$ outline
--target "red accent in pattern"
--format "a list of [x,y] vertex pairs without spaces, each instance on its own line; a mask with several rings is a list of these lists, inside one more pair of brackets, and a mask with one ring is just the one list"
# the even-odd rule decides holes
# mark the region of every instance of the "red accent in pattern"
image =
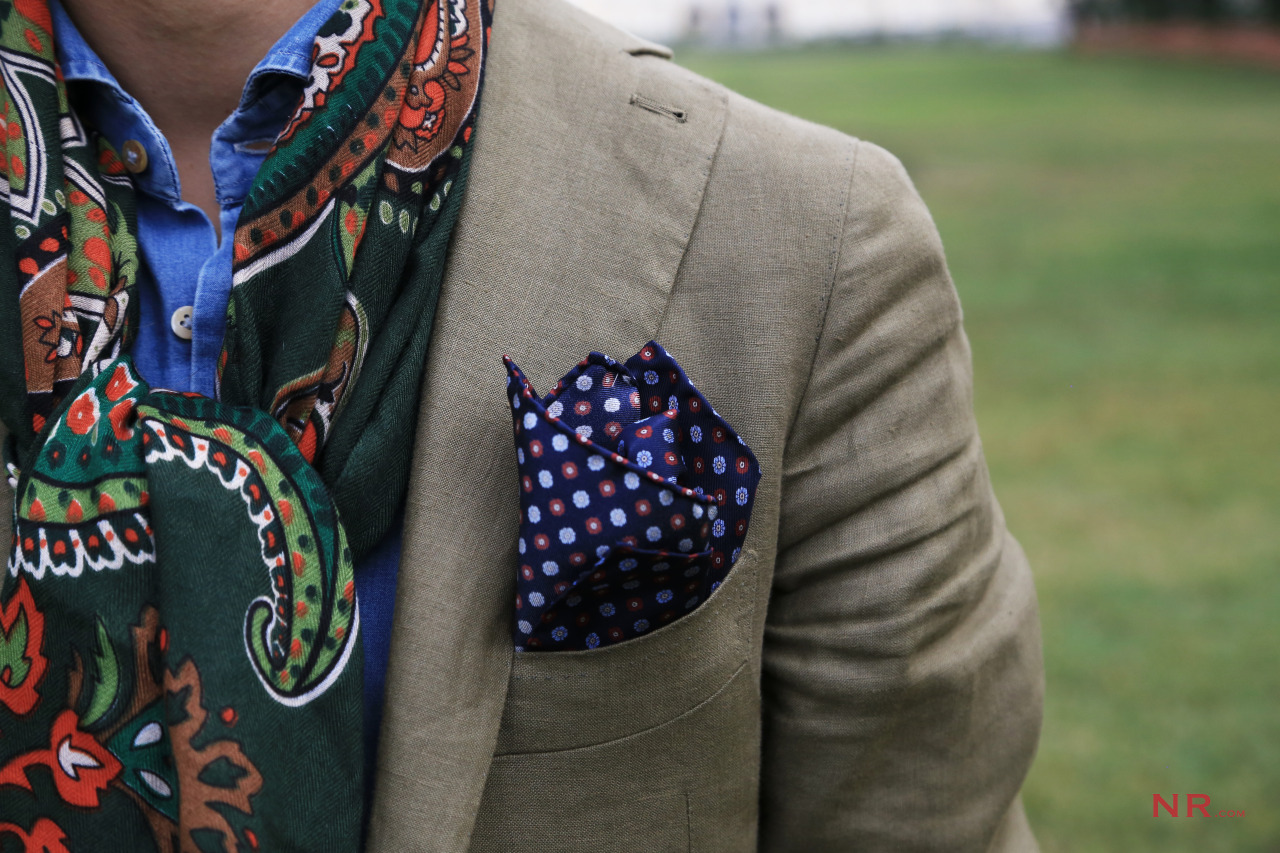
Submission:
[[314,461],[317,449],[318,438],[314,422],[308,421],[307,425],[302,434],[297,445],[304,458],[309,464]]
[[64,843],[66,839],[64,831],[49,818],[37,818],[29,833],[16,824],[10,823],[0,823],[0,837],[11,834],[23,843],[23,850],[29,853],[71,853]]
[[0,702],[20,717],[30,712],[39,701],[38,689],[47,669],[48,661],[42,653],[44,634],[44,616],[36,607],[25,577],[20,577],[14,595],[0,609],[0,638],[7,643],[21,617],[26,624],[26,643],[21,655],[28,663],[28,671],[20,684],[13,686],[13,671],[7,667],[0,670]]
[[16,757],[0,770],[0,787],[7,785],[33,790],[28,776],[29,770],[42,766],[48,768],[52,775],[58,795],[64,802],[86,809],[99,808],[99,796],[120,773],[123,765],[91,735],[78,728],[78,718],[73,710],[64,710],[55,719],[51,730],[49,749],[34,750]]
[[86,435],[97,421],[97,408],[96,399],[91,392],[86,392],[76,399],[69,409],[66,418],[67,425],[73,433],[80,435]]
[[112,402],[117,402],[126,394],[137,387],[137,383],[133,381],[124,365],[120,363],[115,369],[104,393],[108,400]]

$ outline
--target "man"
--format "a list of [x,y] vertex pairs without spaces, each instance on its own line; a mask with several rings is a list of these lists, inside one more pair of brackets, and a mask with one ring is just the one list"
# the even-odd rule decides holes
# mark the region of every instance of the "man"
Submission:
[[[934,226],[899,164],[879,148],[757,106],[671,64],[666,50],[622,34],[555,0],[498,0],[470,172],[431,332],[403,520],[397,577],[360,596],[371,670],[387,667],[367,850],[1035,850],[1018,795],[1038,738],[1042,681],[1035,599],[1027,566],[992,497],[972,416],[968,346]],[[590,652],[515,652],[511,634],[520,498],[500,361],[508,353],[538,389],[546,389],[591,350],[622,359],[657,339],[756,454],[762,473],[743,555],[710,601],[662,630]],[[214,132],[233,110],[248,71],[312,3],[155,4],[64,0],[71,20],[167,139],[186,203],[230,231],[238,198],[217,195],[206,165]],[[375,599],[394,588],[394,624]],[[376,636],[390,627],[390,650],[379,664]],[[208,371],[188,383],[207,393]]]

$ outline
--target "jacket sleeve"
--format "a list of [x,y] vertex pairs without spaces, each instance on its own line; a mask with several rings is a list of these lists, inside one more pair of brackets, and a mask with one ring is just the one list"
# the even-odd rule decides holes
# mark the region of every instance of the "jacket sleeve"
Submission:
[[1021,851],[1037,849],[1017,796],[1036,748],[1041,718],[1043,680],[1036,598],[1025,556],[1007,532],[990,485],[973,414],[970,355],[957,299],[932,220],[897,159],[871,144],[859,143],[839,262],[808,384],[789,436],[784,463],[779,551],[765,631],[762,682],[764,710],[761,851]]

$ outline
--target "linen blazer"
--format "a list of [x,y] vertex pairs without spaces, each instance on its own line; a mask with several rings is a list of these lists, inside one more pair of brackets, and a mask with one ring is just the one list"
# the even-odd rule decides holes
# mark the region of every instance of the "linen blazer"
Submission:
[[[368,850],[390,851],[1025,851],[1037,848],[1017,796],[1038,741],[1043,686],[1037,609],[1029,569],[993,498],[972,413],[970,358],[959,307],[932,219],[897,160],[878,147],[764,108],[671,64],[667,50],[623,34],[558,0],[499,0],[470,179],[440,299],[419,412]],[[514,654],[511,636],[517,563],[518,483],[501,357],[510,354],[542,393],[591,349],[625,360],[651,339],[657,339],[757,454],[763,472],[746,546],[724,585],[695,612],[642,638],[587,652]],[[11,495],[0,481],[0,541],[8,541]]]

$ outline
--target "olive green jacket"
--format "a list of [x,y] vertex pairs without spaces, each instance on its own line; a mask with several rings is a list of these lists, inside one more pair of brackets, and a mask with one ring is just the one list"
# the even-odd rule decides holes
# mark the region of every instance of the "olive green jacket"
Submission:
[[[897,161],[876,146],[766,109],[673,65],[663,49],[618,32],[557,0],[499,0],[470,181],[440,302],[420,405],[369,844],[371,853],[410,851],[1023,851],[1036,849],[1017,795],[1038,743],[1043,685],[1036,603],[1028,566],[992,495],[972,412],[970,359],[959,307],[932,219]],[[764,471],[745,549],[724,585],[692,615],[641,638],[588,652],[514,654],[511,633],[517,564],[518,484],[501,357],[509,353],[541,391],[593,349],[624,360],[652,338],[663,345],[755,452]]]

